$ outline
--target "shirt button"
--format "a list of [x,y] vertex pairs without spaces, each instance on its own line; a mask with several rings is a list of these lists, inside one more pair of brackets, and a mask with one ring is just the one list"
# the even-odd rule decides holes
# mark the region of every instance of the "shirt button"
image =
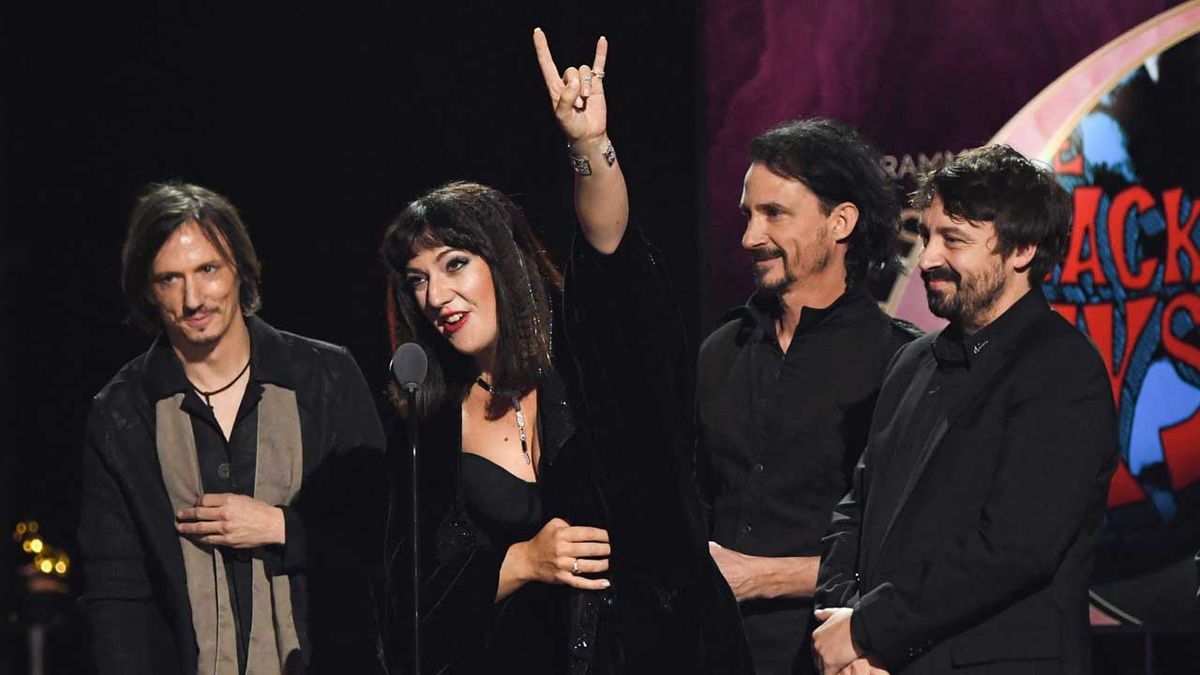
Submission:
[[217,470],[218,477],[224,480],[229,478],[230,474],[230,467],[229,463],[222,462],[218,465]]
[[741,528],[742,533],[745,534],[749,534],[752,530],[752,528],[750,524],[743,524]]
[[764,466],[760,463],[756,463],[753,468],[755,472],[760,473],[764,471]]

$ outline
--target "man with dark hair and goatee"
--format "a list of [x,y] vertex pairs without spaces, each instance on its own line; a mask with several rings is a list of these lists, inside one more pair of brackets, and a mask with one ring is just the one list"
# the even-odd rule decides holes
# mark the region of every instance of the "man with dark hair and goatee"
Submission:
[[256,675],[329,672],[382,673],[370,585],[382,568],[382,541],[386,486],[382,469],[383,433],[372,398],[354,359],[342,348],[279,331],[253,315],[260,305],[260,264],[236,209],[222,196],[192,184],[153,185],[134,208],[122,254],[122,285],[134,321],[158,336],[149,350],[123,367],[92,401],[83,456],[83,496],[79,535],[87,584],[81,603],[89,632],[93,659],[101,673]]
[[707,507],[710,551],[738,600],[758,674],[763,675],[802,673],[813,670],[809,638],[820,543],[834,506],[848,490],[854,466],[862,452],[875,401],[887,363],[898,348],[916,336],[916,329],[887,317],[868,291],[867,280],[885,269],[894,254],[899,211],[893,187],[881,167],[880,156],[856,131],[828,119],[789,121],[754,139],[740,205],[747,222],[741,245],[750,256],[758,289],[745,305],[731,312],[700,348],[697,387],[697,475],[701,496]]
[[960,673],[1090,673],[1087,591],[1093,551],[1116,458],[1115,411],[1107,370],[1096,349],[1079,330],[1052,311],[1038,285],[1062,258],[1070,233],[1071,201],[1052,175],[1005,145],[966,151],[925,179],[916,195],[924,247],[919,265],[932,312],[950,321],[946,329],[910,343],[895,355],[880,392],[866,450],[855,472],[853,489],[838,506],[824,542],[817,593],[819,627],[812,638],[823,672]]

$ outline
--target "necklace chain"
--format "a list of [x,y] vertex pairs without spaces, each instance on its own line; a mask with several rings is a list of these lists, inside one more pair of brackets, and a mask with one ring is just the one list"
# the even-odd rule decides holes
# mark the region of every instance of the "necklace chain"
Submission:
[[212,396],[219,394],[229,389],[245,375],[249,368],[252,360],[248,358],[246,363],[236,376],[224,386],[214,390],[208,391],[203,391],[199,388],[189,379],[188,381],[193,390],[204,399],[205,404],[210,408],[213,408],[210,400]]
[[[522,410],[519,397],[515,396],[510,396],[511,401],[515,412],[521,447],[522,456],[526,465],[532,465],[532,460],[528,447],[525,416]],[[489,394],[494,394],[491,386],[479,376],[475,382]]]

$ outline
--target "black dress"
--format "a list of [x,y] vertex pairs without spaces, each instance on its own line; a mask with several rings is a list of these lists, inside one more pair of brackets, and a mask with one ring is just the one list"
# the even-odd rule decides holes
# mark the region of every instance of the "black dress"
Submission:
[[[563,673],[597,675],[608,673],[752,673],[735,600],[708,553],[690,470],[690,400],[685,387],[689,361],[677,308],[664,272],[638,232],[631,228],[614,254],[604,255],[577,241],[565,273],[566,288],[555,316],[554,371],[545,374],[538,383],[539,483],[527,483],[481,457],[461,453],[461,407],[451,404],[422,423],[420,464],[422,673]],[[500,567],[509,544],[531,538],[552,517],[608,530],[612,547],[608,591],[588,592],[557,585],[527,584],[500,603],[494,602]],[[410,550],[405,536],[410,520],[402,513],[389,547],[398,550],[391,567],[389,645],[393,672],[406,672],[411,645]],[[407,461],[396,461],[397,485],[408,486]],[[405,445],[403,434],[393,434],[393,442]]]

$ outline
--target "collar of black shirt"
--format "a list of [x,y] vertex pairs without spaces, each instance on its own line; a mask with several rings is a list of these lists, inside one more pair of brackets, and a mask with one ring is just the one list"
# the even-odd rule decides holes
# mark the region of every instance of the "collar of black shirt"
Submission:
[[966,337],[955,323],[948,326],[932,342],[933,353],[941,367],[965,366],[969,369],[990,358],[992,354],[1003,352],[1014,346],[1034,319],[1050,309],[1040,286],[1035,286],[999,317],[972,335]]
[[[863,284],[850,287],[826,308],[803,307],[795,334],[838,327],[848,321],[853,321],[868,312],[876,311],[877,305]],[[757,292],[742,306],[735,308],[724,315],[722,321],[738,319],[742,322],[739,338],[743,338],[756,329],[760,329],[760,339],[774,340],[776,336],[775,320],[780,312],[778,295]]]
[[[260,383],[268,382],[295,390],[294,374],[289,366],[284,338],[279,332],[257,316],[248,316],[246,320],[252,346],[250,376],[252,381]],[[160,333],[146,355],[144,385],[149,401],[157,401],[174,394],[190,390],[191,386],[184,372],[183,367],[164,333]]]

